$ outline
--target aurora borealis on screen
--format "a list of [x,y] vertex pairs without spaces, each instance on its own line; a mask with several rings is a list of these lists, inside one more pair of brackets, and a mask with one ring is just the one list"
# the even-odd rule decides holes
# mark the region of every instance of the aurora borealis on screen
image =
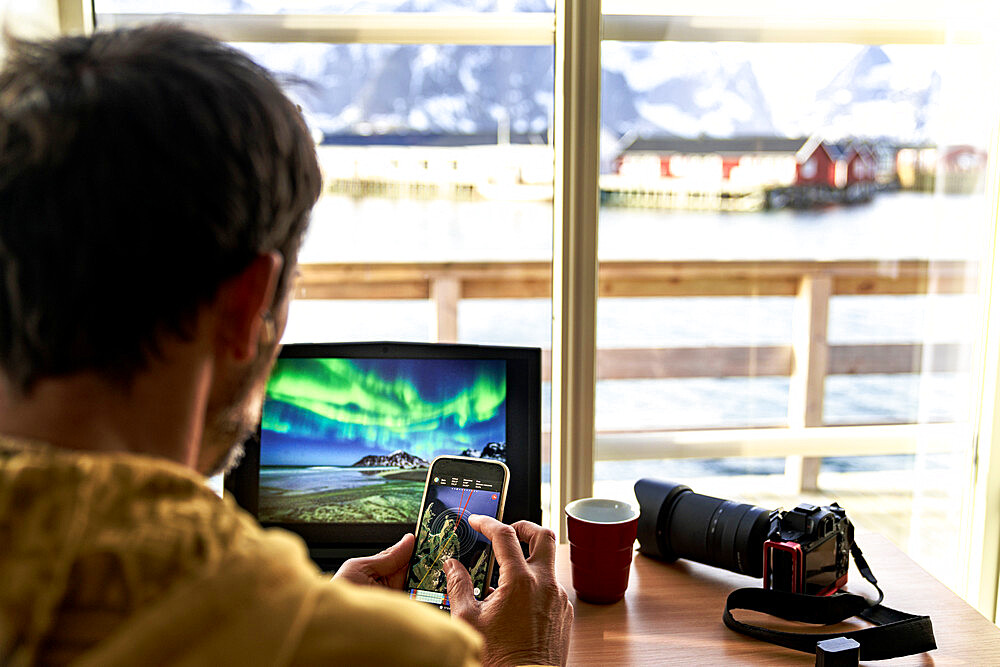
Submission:
[[350,466],[366,455],[387,455],[398,449],[429,461],[440,454],[457,454],[467,448],[478,451],[489,442],[506,442],[506,362],[502,360],[410,359],[343,359],[281,358],[277,362],[268,385],[261,426],[261,466]]

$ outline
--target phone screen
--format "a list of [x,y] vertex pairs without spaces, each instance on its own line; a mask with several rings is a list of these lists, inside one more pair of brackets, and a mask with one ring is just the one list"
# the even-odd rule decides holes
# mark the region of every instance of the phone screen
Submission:
[[407,590],[412,599],[433,604],[442,609],[450,609],[443,563],[450,558],[457,558],[468,570],[472,579],[474,597],[483,598],[492,570],[492,550],[490,541],[468,524],[467,518],[474,513],[501,519],[507,483],[507,469],[501,462],[455,457],[440,457],[431,464],[416,530],[416,541],[407,579]]

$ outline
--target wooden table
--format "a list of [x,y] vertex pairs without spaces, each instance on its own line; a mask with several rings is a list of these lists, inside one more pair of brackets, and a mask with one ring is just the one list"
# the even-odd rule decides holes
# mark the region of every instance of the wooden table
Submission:
[[[723,625],[722,616],[727,594],[734,588],[760,586],[761,581],[689,561],[666,564],[636,553],[631,570],[629,587],[624,600],[610,605],[595,605],[577,599],[572,587],[568,545],[560,545],[557,557],[557,574],[568,592],[576,612],[569,659],[571,665],[660,665],[667,664],[730,665],[815,664],[814,656],[759,641],[731,631]],[[885,604],[903,611],[930,615],[939,649],[922,655],[864,664],[951,665],[1000,665],[1000,630],[879,534],[859,533],[857,540],[886,595]],[[735,613],[740,620],[781,629],[817,631],[813,626],[795,625],[752,612],[740,611]],[[873,598],[874,590],[851,566],[849,590]],[[864,622],[855,619],[830,631],[864,628]]]

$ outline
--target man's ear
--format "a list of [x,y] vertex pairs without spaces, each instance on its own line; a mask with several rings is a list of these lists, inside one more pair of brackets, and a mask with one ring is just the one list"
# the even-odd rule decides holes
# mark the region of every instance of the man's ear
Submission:
[[227,351],[235,361],[245,361],[254,357],[258,351],[258,344],[264,323],[274,302],[275,292],[282,269],[283,261],[281,254],[275,251],[258,256],[242,271],[228,280],[220,287],[215,303],[217,316],[217,340],[221,351]]

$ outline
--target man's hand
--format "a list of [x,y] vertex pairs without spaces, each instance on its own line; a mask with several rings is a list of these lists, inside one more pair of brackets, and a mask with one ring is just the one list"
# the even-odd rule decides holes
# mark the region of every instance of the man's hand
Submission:
[[[498,666],[531,664],[544,665],[565,665],[574,611],[566,592],[556,580],[554,567],[556,544],[553,532],[528,521],[521,521],[509,526],[486,516],[472,515],[468,520],[470,525],[490,539],[500,568],[498,587],[481,602],[474,599],[472,582],[467,569],[454,559],[446,561],[447,588],[453,616],[458,616],[480,631],[484,635],[483,664]],[[520,540],[529,544],[529,557],[525,560],[520,545]]]
[[414,546],[414,537],[413,533],[407,533],[401,540],[394,545],[373,556],[355,558],[347,560],[338,570],[333,578],[344,580],[363,585],[381,585],[391,589],[402,590],[409,560],[412,554]]

